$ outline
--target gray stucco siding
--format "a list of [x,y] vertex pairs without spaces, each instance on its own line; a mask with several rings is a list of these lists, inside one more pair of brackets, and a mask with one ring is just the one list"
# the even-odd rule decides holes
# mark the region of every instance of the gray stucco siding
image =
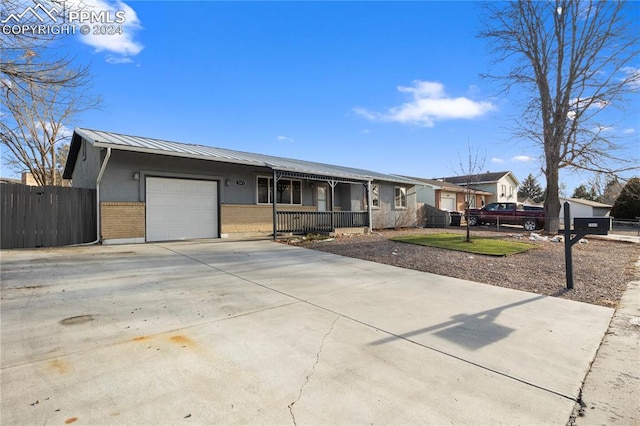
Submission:
[[[417,223],[417,218],[416,211],[417,207],[415,187],[406,185],[377,181],[373,183],[379,185],[379,199],[380,207],[372,209],[372,226],[379,229],[386,228],[415,227]],[[407,197],[407,208],[395,207],[395,187],[402,187],[406,189]]]
[[[257,204],[257,177],[272,177],[272,171],[266,168],[160,155],[121,151],[113,151],[101,183],[101,201],[119,201],[130,202],[145,201],[145,178],[150,177],[162,177],[207,180],[215,180],[219,182],[219,195],[221,204]],[[315,205],[315,198],[309,182],[302,181],[302,195],[301,200],[303,206]],[[134,173],[139,173],[139,180],[134,179]]]
[[72,187],[96,189],[96,181],[106,150],[98,148],[82,139],[80,148],[72,177]]
[[[146,181],[148,177],[160,177],[218,181],[218,200],[221,205],[258,205],[258,177],[273,178],[273,171],[268,167],[237,164],[167,155],[136,152],[117,149],[113,149],[100,185],[100,202],[145,203]],[[416,190],[415,186],[385,181],[374,181],[379,187],[379,208],[372,208],[372,224],[374,228],[386,228],[416,226]],[[333,205],[337,211],[366,211],[366,184],[338,182],[332,190],[329,182],[290,178],[301,182],[301,208],[317,207],[318,187],[323,185],[327,190],[326,210],[330,210],[332,203],[331,196],[333,192]],[[73,173],[73,186],[95,188],[97,177],[108,150],[83,141],[83,146],[79,152]],[[395,207],[395,187],[402,187],[406,189],[407,199],[407,207]],[[286,176],[280,179],[291,179]]]

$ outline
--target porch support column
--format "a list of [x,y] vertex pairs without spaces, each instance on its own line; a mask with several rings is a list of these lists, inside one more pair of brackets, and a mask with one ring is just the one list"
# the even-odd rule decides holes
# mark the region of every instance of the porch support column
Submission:
[[335,187],[337,183],[336,181],[332,179],[332,180],[328,181],[331,187],[331,226],[333,230],[334,232],[335,230],[335,222],[334,203]]
[[272,179],[272,185],[271,192],[272,196],[273,216],[273,240],[275,241],[277,238],[277,196],[276,198],[277,190],[277,182],[278,178],[276,170],[272,169],[273,174]]
[[366,186],[367,190],[367,201],[368,217],[369,225],[368,227],[370,235],[372,232],[372,188],[371,181],[368,181]]

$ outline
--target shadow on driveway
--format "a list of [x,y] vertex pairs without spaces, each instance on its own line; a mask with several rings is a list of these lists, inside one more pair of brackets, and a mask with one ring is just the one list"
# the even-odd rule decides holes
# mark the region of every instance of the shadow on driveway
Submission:
[[473,314],[460,314],[452,316],[451,320],[399,335],[393,335],[373,342],[372,345],[380,345],[392,342],[400,339],[408,340],[417,335],[436,331],[434,335],[471,350],[476,350],[501,340],[509,336],[515,329],[498,324],[493,321],[505,310],[540,300],[548,296],[541,295],[524,300]]

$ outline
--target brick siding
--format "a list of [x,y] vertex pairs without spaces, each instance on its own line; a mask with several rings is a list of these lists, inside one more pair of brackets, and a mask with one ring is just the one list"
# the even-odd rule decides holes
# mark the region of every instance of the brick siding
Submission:
[[104,240],[114,239],[135,238],[144,238],[146,229],[145,222],[145,203],[141,202],[101,202],[101,235]]
[[[240,233],[269,233],[273,232],[273,210],[271,205],[239,205],[223,204],[221,207],[221,233],[225,234]],[[316,211],[316,206],[290,206],[278,205],[278,211]]]

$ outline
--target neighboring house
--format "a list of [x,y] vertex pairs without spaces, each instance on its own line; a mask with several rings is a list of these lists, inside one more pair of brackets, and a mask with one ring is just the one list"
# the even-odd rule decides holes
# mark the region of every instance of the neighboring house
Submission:
[[415,182],[410,179],[358,169],[231,150],[78,128],[74,132],[63,177],[72,180],[72,187],[97,188],[98,220],[98,234],[104,243],[122,243],[236,236],[275,235],[280,233],[329,232],[362,232],[373,228],[416,227],[416,205]]
[[573,223],[573,219],[577,217],[604,217],[608,216],[612,206],[607,204],[600,203],[593,201],[583,199],[571,198],[566,198],[560,197],[561,209],[559,215],[561,225],[564,220],[564,203],[569,201],[570,207],[571,223]]
[[439,180],[404,176],[407,178],[422,183],[422,185],[416,185],[417,202],[426,204],[450,212],[456,211],[461,212],[465,211],[467,198],[469,197],[470,208],[480,208],[485,204],[487,199],[493,195],[492,193],[485,191],[473,189],[469,191],[466,187]]
[[485,199],[485,203],[500,202],[517,202],[517,189],[520,183],[513,173],[508,170],[503,172],[488,172],[475,175],[471,175],[447,177],[440,179],[446,182],[453,183],[465,187],[468,185],[478,191],[483,191],[493,194]]
[[22,172],[21,177],[21,179],[5,178],[0,178],[0,183],[19,183],[24,185],[33,186],[38,186],[38,184],[33,177],[31,173],[27,172]]
[[537,202],[528,197],[518,197],[518,203],[524,205],[524,206],[539,207],[543,207],[545,203],[541,202]]
[[10,178],[6,178],[0,177],[0,184],[9,183],[16,183],[21,184],[22,182],[21,180],[17,179]]

